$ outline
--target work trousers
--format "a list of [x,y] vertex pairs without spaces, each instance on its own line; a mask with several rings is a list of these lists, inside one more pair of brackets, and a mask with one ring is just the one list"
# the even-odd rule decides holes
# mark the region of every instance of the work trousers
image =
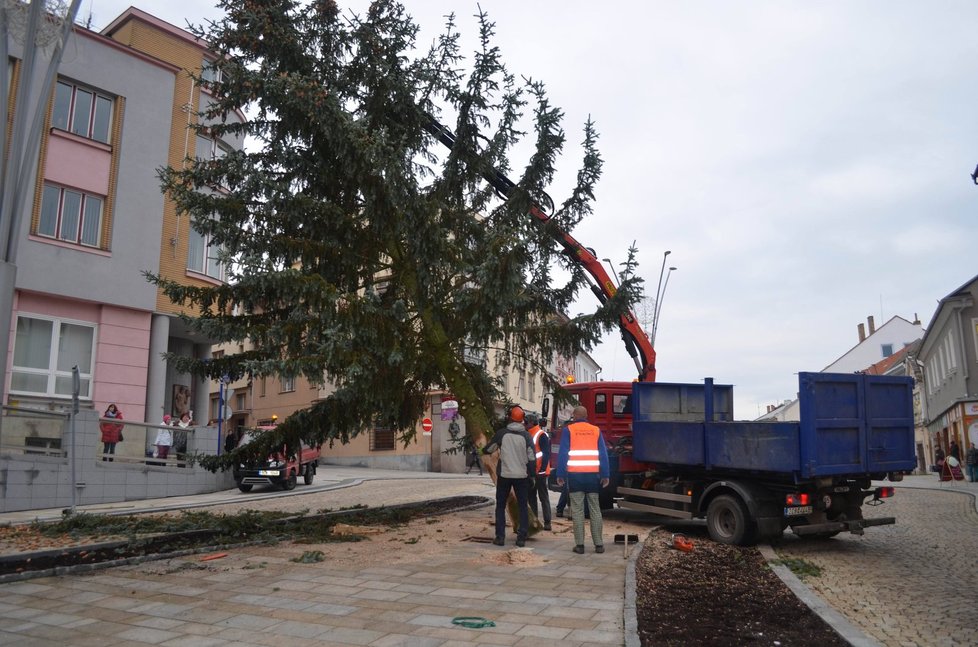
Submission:
[[497,539],[505,540],[506,520],[506,504],[511,490],[515,493],[518,507],[518,520],[517,539],[525,541],[528,531],[528,510],[527,506],[528,478],[513,479],[500,476],[496,481],[495,534]]
[[551,504],[547,479],[547,475],[537,475],[536,479],[536,486],[530,489],[528,501],[533,514],[539,518],[538,503],[539,499],[539,511],[542,511],[542,517],[544,525],[550,525],[552,520]]
[[590,517],[589,521],[592,540],[595,546],[603,546],[603,523],[598,492],[569,491],[569,503],[573,520],[573,526],[575,545],[584,545],[585,500],[589,509]]

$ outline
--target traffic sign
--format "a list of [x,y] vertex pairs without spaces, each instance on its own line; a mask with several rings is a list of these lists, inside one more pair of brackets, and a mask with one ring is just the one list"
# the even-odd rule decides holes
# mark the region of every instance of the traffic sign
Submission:
[[433,428],[433,421],[429,418],[424,418],[422,422],[423,435],[430,435]]

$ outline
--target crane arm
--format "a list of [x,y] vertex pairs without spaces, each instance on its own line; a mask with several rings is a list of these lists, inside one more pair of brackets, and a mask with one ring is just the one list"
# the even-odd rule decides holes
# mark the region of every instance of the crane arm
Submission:
[[[551,217],[538,204],[532,203],[528,213],[542,224],[551,223],[551,230],[556,232],[557,241],[562,247],[566,255],[583,268],[587,274],[591,290],[602,304],[615,295],[617,288],[593,251],[584,246],[569,233],[554,225]],[[629,311],[620,316],[619,325],[623,342],[639,373],[638,380],[644,382],[654,382],[656,374],[655,362],[656,354],[648,336],[638,322],[633,312]],[[482,172],[484,179],[504,198],[508,198],[518,189],[517,185],[495,167],[489,167]],[[449,149],[453,149],[456,142],[454,134],[431,115],[425,113],[424,129]]]

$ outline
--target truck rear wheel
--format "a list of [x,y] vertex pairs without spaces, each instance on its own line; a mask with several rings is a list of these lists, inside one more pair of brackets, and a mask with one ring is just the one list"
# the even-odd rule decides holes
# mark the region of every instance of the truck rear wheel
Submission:
[[754,537],[753,525],[746,507],[740,499],[731,495],[724,494],[717,497],[710,502],[707,511],[707,523],[708,531],[712,539],[720,543],[738,545],[745,545],[751,543]]
[[295,490],[297,483],[297,476],[295,470],[290,470],[287,477],[283,480],[282,485],[283,490]]
[[304,485],[311,485],[313,482],[316,470],[315,465],[316,464],[310,463],[306,465],[304,472]]
[[250,484],[239,483],[237,486],[240,491],[244,493],[250,492],[252,490],[253,486],[254,485]]

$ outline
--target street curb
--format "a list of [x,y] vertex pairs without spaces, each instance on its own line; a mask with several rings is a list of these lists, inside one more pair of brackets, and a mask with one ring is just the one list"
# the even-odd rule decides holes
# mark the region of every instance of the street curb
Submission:
[[807,606],[820,617],[853,647],[882,647],[882,644],[867,635],[808,588],[790,569],[783,565],[772,547],[767,544],[758,544],[757,549],[774,573],[783,581],[799,600]]
[[645,540],[631,548],[626,569],[624,587],[624,609],[623,618],[625,647],[641,647],[641,640],[638,631],[636,562],[645,545]]

